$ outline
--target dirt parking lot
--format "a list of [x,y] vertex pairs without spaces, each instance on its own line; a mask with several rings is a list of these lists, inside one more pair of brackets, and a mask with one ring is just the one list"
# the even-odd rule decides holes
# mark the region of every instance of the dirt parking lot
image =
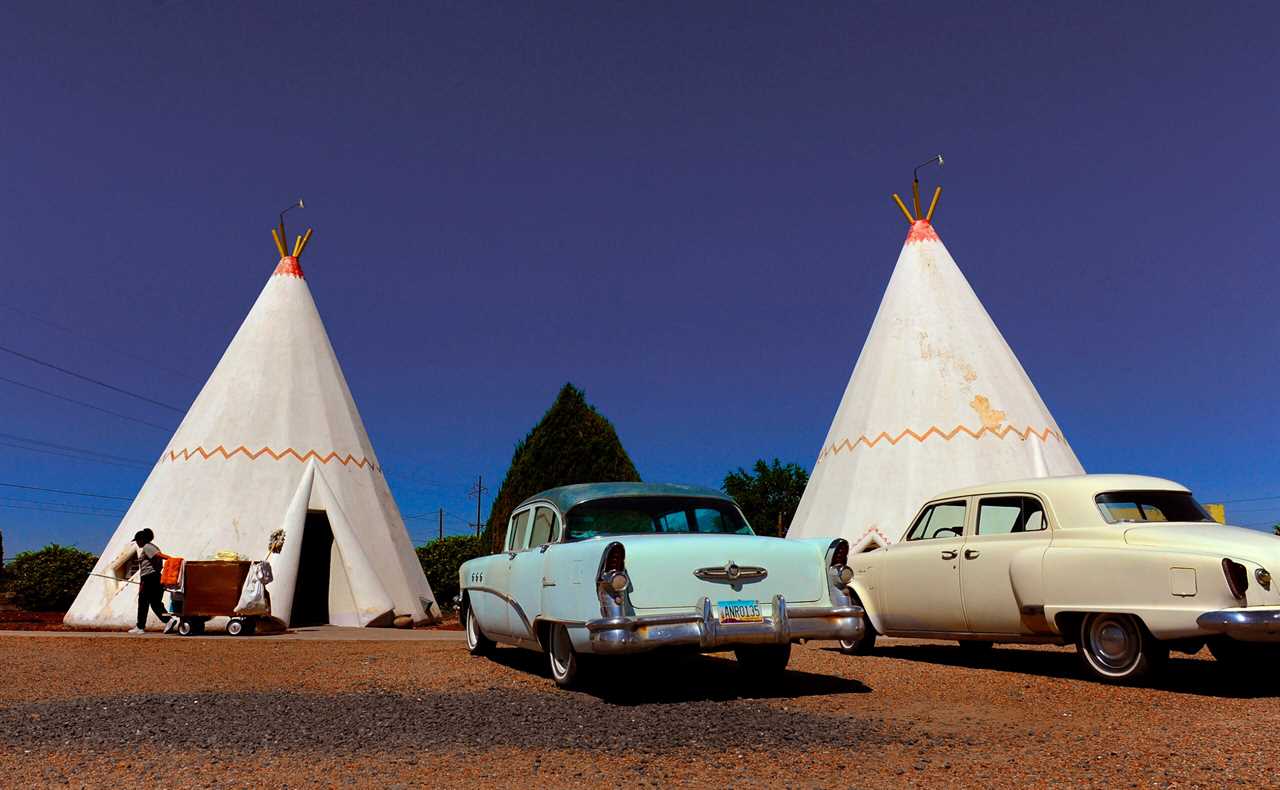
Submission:
[[1062,783],[1104,787],[1275,785],[1280,756],[1280,711],[1275,680],[1226,676],[1207,655],[1172,660],[1169,676],[1157,689],[1113,688],[1077,678],[1073,651],[1038,647],[1001,647],[985,658],[966,658],[952,645],[888,639],[875,657],[845,657],[824,643],[797,647],[785,680],[776,691],[745,686],[731,658],[707,657],[618,662],[584,691],[562,692],[543,674],[541,657],[501,647],[493,659],[473,658],[455,641],[286,641],[270,637],[205,639],[3,636],[0,640],[0,767],[7,785],[131,786],[140,783],[174,786],[316,785],[469,786],[672,785],[887,787],[903,785],[1013,787]]

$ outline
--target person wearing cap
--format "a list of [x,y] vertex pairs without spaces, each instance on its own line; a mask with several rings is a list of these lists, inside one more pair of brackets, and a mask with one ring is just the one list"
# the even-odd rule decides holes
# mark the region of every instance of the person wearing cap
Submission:
[[164,633],[171,633],[179,622],[179,618],[164,611],[162,603],[163,588],[160,581],[160,573],[164,561],[169,556],[162,553],[152,542],[154,534],[151,529],[145,528],[135,533],[136,555],[140,563],[139,578],[139,590],[136,627],[130,630],[129,634],[141,634],[145,632],[148,609],[154,612],[164,624]]

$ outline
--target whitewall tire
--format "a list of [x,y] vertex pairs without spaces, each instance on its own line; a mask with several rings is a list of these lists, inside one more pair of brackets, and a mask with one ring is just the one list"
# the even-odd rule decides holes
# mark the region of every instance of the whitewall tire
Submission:
[[559,623],[550,624],[547,640],[547,647],[548,661],[552,678],[559,686],[567,688],[572,686],[578,678],[580,673],[580,659],[573,647],[571,639],[566,626]]
[[1108,683],[1129,684],[1141,682],[1158,673],[1167,663],[1169,648],[1151,635],[1138,618],[1128,614],[1096,613],[1087,615],[1081,622],[1078,640],[1078,650],[1083,666],[1095,678]]
[[480,656],[489,654],[495,646],[494,642],[486,637],[480,627],[478,620],[474,615],[469,604],[463,609],[464,629],[467,646],[470,654]]

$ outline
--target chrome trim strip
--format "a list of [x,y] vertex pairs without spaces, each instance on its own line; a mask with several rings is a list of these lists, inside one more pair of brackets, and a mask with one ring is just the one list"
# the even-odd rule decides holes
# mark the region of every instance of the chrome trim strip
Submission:
[[[525,612],[518,602],[514,600],[511,596],[494,588],[483,586],[472,586],[464,589],[464,591],[476,591],[490,593],[510,605],[521,621],[529,638],[536,642],[536,635]],[[520,635],[511,635],[519,639]]]

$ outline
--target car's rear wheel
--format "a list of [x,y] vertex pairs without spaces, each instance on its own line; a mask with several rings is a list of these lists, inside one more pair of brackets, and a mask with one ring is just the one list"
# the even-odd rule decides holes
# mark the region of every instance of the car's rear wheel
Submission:
[[578,678],[580,673],[580,659],[573,647],[567,627],[559,623],[552,623],[547,638],[547,651],[552,678],[559,686],[567,688],[572,686]]
[[791,643],[777,645],[744,645],[734,649],[735,656],[740,668],[757,679],[766,681],[780,679],[784,672],[789,661],[791,650]]
[[464,627],[468,649],[472,655],[482,656],[490,653],[496,644],[484,635],[477,620],[469,604],[463,609]]
[[1167,663],[1169,648],[1152,636],[1138,618],[1127,614],[1095,613],[1086,616],[1081,622],[1078,640],[1078,651],[1085,669],[1097,679],[1110,683],[1129,684],[1141,682],[1160,672]]

